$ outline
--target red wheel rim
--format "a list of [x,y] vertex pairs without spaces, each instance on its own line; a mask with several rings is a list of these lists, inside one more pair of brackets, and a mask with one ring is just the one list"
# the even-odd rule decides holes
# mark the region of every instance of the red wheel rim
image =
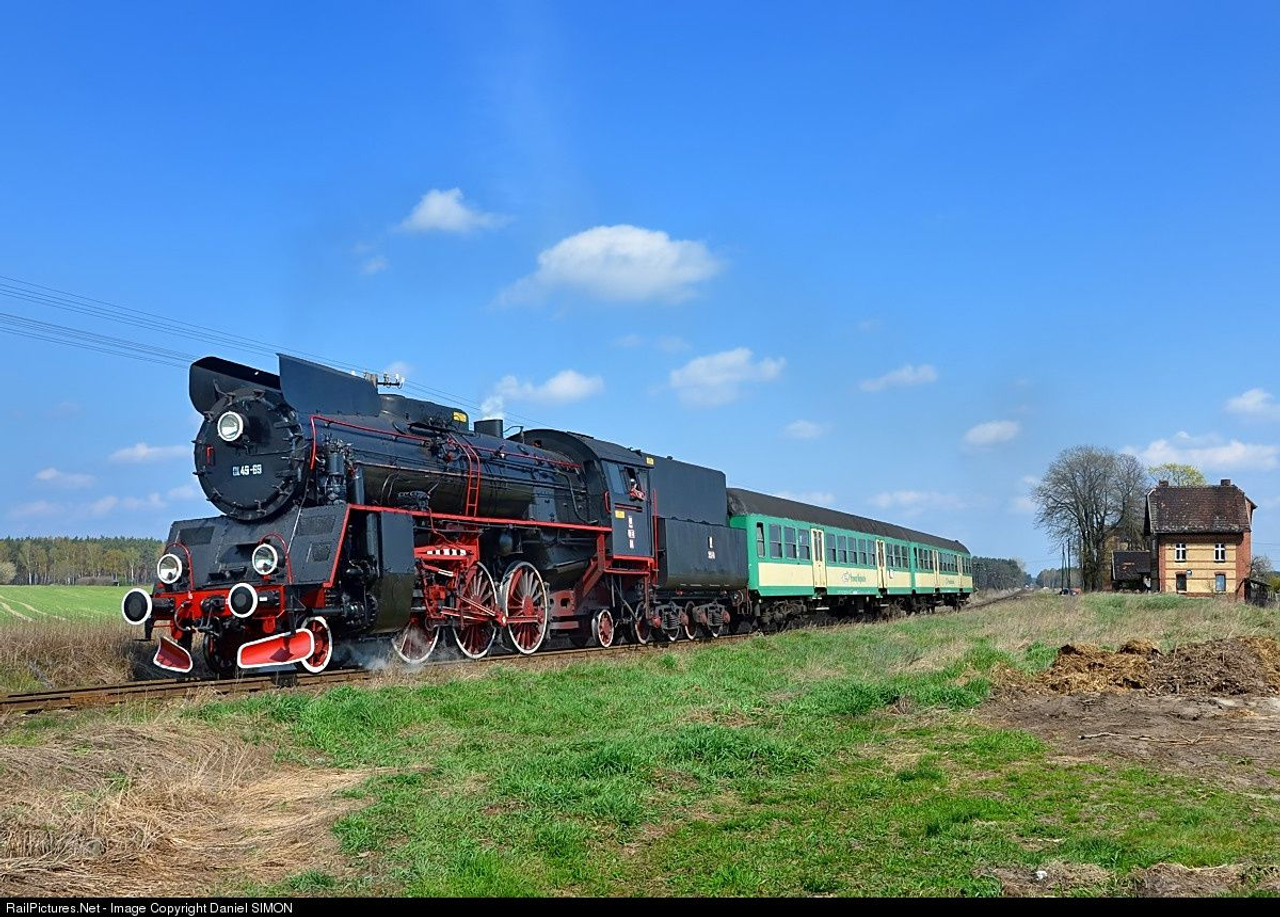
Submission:
[[420,620],[412,620],[405,628],[392,639],[392,648],[400,659],[410,665],[417,665],[426,661],[437,646],[439,638],[439,628],[428,626]]
[[694,604],[691,602],[686,605],[681,617],[682,628],[686,638],[690,640],[696,639],[698,630],[698,625],[695,619],[695,611]]
[[318,616],[307,619],[303,625],[303,629],[310,630],[314,638],[314,652],[306,659],[302,660],[298,663],[307,671],[313,673],[319,673],[327,667],[332,658],[333,644],[330,628],[326,620]]
[[492,578],[482,565],[474,564],[466,573],[458,591],[460,622],[454,626],[455,639],[461,652],[469,658],[481,658],[489,652],[497,633],[497,628],[493,618],[497,607],[495,586]]
[[601,647],[607,648],[612,646],[615,638],[615,631],[613,617],[609,609],[604,609],[597,614],[594,623],[594,628],[597,640]]
[[652,635],[650,625],[647,619],[642,614],[634,620],[634,630],[637,643],[644,645],[649,643]]
[[502,603],[508,619],[507,630],[515,649],[522,654],[532,654],[543,644],[548,628],[548,598],[546,586],[536,568],[525,562],[520,562],[504,576],[502,591]]

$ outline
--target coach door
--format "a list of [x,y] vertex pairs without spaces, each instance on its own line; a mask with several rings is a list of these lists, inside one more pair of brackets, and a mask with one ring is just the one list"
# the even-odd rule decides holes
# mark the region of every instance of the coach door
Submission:
[[877,581],[879,589],[886,589],[888,584],[886,565],[886,547],[885,542],[877,539],[876,544]]
[[826,559],[823,530],[811,529],[811,536],[814,589],[825,589],[827,585],[827,576]]

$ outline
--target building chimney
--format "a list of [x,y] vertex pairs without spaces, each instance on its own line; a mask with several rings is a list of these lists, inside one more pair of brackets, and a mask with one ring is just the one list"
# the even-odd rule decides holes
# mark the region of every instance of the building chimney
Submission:
[[1231,479],[1221,479],[1220,484],[1222,487],[1230,486],[1232,483]]

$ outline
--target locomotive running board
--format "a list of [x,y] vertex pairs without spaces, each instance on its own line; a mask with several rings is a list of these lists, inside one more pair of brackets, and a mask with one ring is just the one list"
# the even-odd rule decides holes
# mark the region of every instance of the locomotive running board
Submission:
[[313,632],[304,628],[289,633],[270,636],[243,644],[238,650],[237,663],[241,669],[249,669],[270,667],[295,663],[310,657],[315,652],[315,640]]
[[193,659],[188,650],[175,641],[165,636],[159,636],[157,649],[153,661],[156,666],[163,669],[185,675],[193,670]]

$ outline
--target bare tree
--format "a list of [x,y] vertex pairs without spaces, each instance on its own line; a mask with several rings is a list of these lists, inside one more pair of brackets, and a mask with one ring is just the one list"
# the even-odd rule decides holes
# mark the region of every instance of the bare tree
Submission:
[[1034,494],[1037,505],[1037,524],[1052,537],[1076,549],[1085,590],[1099,590],[1105,587],[1107,542],[1113,535],[1137,542],[1142,539],[1143,511],[1148,478],[1146,470],[1135,457],[1092,446],[1077,446],[1062,451],[1043,476]]
[[[1258,581],[1270,584],[1274,571],[1270,558],[1266,555],[1253,555],[1251,558],[1249,578]],[[0,578],[0,582],[4,581]]]

